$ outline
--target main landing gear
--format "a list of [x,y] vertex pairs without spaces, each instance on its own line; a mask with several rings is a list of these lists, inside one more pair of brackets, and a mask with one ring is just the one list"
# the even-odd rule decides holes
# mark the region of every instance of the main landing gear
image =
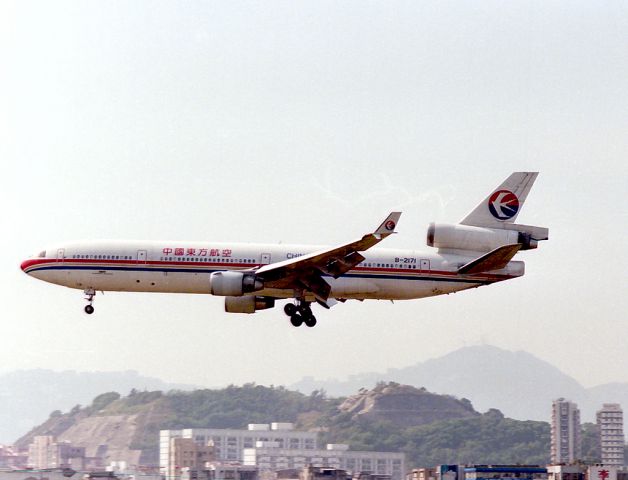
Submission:
[[284,306],[284,312],[288,315],[293,326],[298,327],[304,324],[308,327],[313,327],[316,325],[317,321],[311,310],[311,302],[297,301],[297,304],[289,303]]
[[93,302],[94,296],[96,295],[96,291],[93,289],[89,288],[84,290],[84,294],[86,295],[85,299],[89,302],[84,308],[85,313],[90,315],[94,312],[94,308],[92,304]]

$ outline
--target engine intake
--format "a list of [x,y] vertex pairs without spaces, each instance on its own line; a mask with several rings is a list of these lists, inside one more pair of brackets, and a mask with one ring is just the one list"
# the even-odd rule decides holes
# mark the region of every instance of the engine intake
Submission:
[[225,311],[229,313],[242,313],[251,314],[258,310],[273,308],[275,305],[275,299],[270,297],[256,296],[227,296],[225,299]]
[[238,297],[250,293],[264,289],[264,282],[254,274],[231,271],[213,272],[209,278],[210,288],[210,294],[220,296],[234,296]]

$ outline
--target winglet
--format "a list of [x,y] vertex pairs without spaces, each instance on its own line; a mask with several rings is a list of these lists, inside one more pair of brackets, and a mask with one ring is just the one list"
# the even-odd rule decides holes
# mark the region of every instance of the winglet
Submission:
[[395,230],[396,226],[402,212],[391,212],[389,215],[373,233],[377,237],[382,239],[386,237],[391,234],[396,233]]

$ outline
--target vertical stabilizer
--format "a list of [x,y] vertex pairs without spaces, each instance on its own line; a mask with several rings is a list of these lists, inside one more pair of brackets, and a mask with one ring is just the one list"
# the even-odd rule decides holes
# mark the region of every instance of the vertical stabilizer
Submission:
[[469,214],[459,223],[464,225],[499,228],[505,223],[514,223],[539,172],[514,172],[505,181],[494,190]]

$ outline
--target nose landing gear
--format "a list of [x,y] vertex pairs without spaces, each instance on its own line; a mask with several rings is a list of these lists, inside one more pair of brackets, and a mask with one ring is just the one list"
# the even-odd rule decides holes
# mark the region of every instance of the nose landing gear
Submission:
[[304,324],[308,327],[313,327],[316,325],[317,321],[311,310],[311,303],[300,300],[297,300],[297,305],[291,303],[284,305],[284,312],[290,317],[290,321],[293,326],[298,327]]
[[92,304],[93,302],[94,296],[96,295],[96,291],[94,289],[88,288],[84,290],[84,294],[86,295],[85,299],[89,302],[84,308],[85,313],[90,315],[94,312],[94,308]]

